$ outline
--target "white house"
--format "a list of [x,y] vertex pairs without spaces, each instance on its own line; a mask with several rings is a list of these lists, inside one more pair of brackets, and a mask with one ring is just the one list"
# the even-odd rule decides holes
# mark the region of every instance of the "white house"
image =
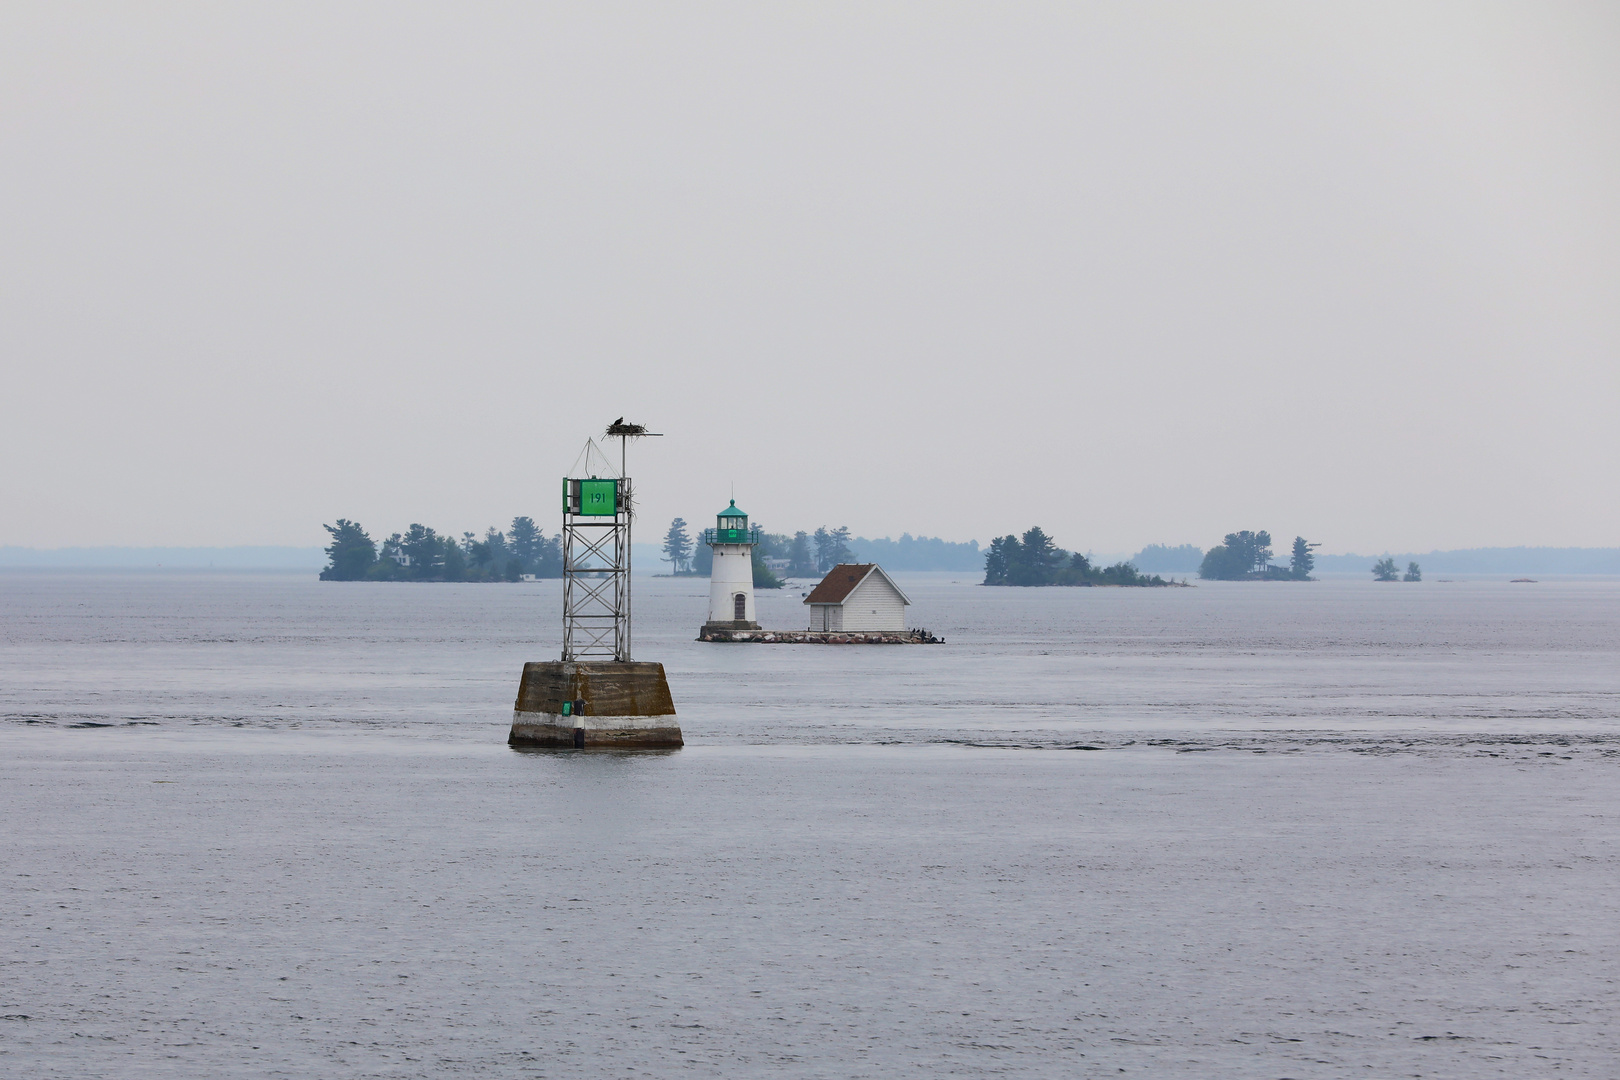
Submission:
[[803,601],[811,610],[810,630],[815,631],[903,631],[905,627],[905,609],[910,600],[878,564],[841,564],[834,567]]

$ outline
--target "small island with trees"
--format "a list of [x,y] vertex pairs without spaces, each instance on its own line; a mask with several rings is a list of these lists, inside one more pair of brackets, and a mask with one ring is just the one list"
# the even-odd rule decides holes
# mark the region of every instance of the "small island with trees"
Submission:
[[1308,581],[1315,562],[1312,552],[1319,544],[1309,543],[1302,537],[1296,537],[1292,546],[1290,565],[1286,566],[1272,564],[1271,535],[1263,529],[1257,532],[1245,530],[1226,534],[1222,544],[1212,548],[1205,554],[1199,570],[1200,578],[1208,580],[1243,581]]
[[395,533],[378,545],[359,523],[340,518],[335,525],[322,525],[333,541],[325,550],[330,564],[319,574],[322,581],[505,581],[562,576],[561,536],[547,538],[529,516],[515,517],[507,533],[490,526],[482,539],[467,531],[458,539],[414,522],[405,533]]
[[[1096,567],[1085,554],[1063,550],[1039,527],[993,540],[988,548],[905,534],[900,541],[853,538],[849,527],[820,527],[813,532],[757,533],[753,564],[755,588],[782,589],[786,579],[820,576],[838,564],[883,555],[931,569],[936,562],[954,564],[982,553],[985,586],[1109,586],[1152,587],[1187,584],[1140,571],[1134,559]],[[481,537],[469,531],[456,538],[418,523],[377,543],[359,523],[344,518],[324,527],[332,542],[324,549],[330,564],[319,573],[322,581],[509,582],[562,577],[561,535],[547,537],[531,517],[517,516],[505,531],[490,526]],[[1295,537],[1288,566],[1272,563],[1271,536],[1266,530],[1227,533],[1222,543],[1203,553],[1197,576],[1208,581],[1312,581],[1317,544]],[[662,551],[675,576],[709,576],[712,550],[694,539],[684,518],[674,518],[663,538]],[[1197,546],[1150,545],[1138,554],[1144,559],[1188,566],[1200,556]],[[1403,575],[1394,559],[1385,555],[1372,569],[1375,581],[1422,581],[1420,566],[1410,561]]]
[[1397,580],[1407,582],[1420,582],[1422,579],[1420,565],[1414,561],[1409,562],[1406,572],[1402,575],[1395,560],[1391,557],[1385,556],[1377,561],[1371,569],[1376,582],[1393,582]]
[[985,553],[985,577],[983,584],[989,586],[1104,586],[1159,587],[1177,584],[1158,575],[1144,576],[1128,561],[1100,568],[1092,566],[1086,555],[1061,549],[1040,527],[1035,526],[1026,531],[1021,538],[1009,535],[995,539]]

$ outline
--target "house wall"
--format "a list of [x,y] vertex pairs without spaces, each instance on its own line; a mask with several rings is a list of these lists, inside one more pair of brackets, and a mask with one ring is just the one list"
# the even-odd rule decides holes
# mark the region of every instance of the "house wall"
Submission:
[[811,607],[810,629],[814,631],[840,631],[844,629],[842,614],[842,609],[840,605],[824,605],[818,604]]
[[905,605],[900,595],[883,576],[874,571],[846,597],[842,607],[841,625],[835,629],[850,631],[880,631],[901,630],[905,629]]

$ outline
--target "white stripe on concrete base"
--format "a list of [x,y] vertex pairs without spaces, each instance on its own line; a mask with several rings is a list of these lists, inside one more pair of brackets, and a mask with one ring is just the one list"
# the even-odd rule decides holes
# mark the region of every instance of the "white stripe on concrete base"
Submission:
[[607,731],[679,728],[679,721],[674,713],[655,716],[629,716],[565,715],[558,713],[514,710],[514,724],[553,727],[567,729],[582,728],[586,730]]

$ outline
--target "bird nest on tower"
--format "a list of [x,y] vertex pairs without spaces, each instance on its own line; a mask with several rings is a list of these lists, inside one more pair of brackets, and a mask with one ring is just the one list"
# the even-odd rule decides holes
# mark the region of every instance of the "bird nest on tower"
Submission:
[[605,434],[609,436],[643,436],[651,434],[645,425],[625,422],[622,416],[607,427]]

